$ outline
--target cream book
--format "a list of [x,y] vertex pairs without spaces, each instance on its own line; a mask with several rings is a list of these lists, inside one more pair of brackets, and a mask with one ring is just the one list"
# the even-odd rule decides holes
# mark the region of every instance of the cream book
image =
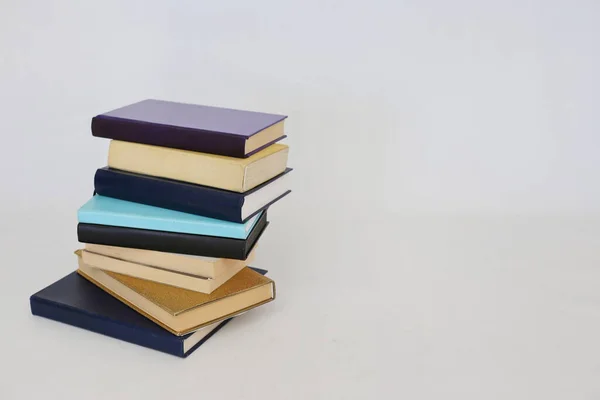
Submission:
[[86,264],[100,269],[106,271],[111,271],[172,286],[209,294],[219,287],[246,266],[242,262],[224,267],[217,278],[207,278],[169,270],[152,266],[126,261],[120,259],[102,255],[83,250],[79,250],[75,253],[82,257],[82,261]]
[[273,144],[247,158],[237,158],[211,154],[122,141],[112,140],[110,144],[108,162],[108,167],[120,170],[218,188],[243,193],[284,172],[286,168],[289,148],[282,144]]
[[221,258],[215,258],[174,253],[161,252],[157,251],[104,245],[86,243],[84,249],[88,252],[138,264],[181,273],[203,278],[220,279],[222,274],[225,274],[232,270],[240,270],[245,266],[251,264],[255,259],[256,246],[248,256],[246,260],[240,260]]
[[174,287],[113,272],[101,270],[85,264],[80,256],[78,273],[111,295],[174,334],[181,336],[222,320],[227,319],[274,300],[275,296],[275,283],[270,279],[246,267],[239,272],[227,282],[210,294],[206,294]]

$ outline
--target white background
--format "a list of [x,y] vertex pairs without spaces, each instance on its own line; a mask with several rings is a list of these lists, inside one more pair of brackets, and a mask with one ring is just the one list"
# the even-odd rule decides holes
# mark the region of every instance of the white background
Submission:
[[[347,399],[352,398],[467,399],[600,399],[600,146],[598,112],[600,85],[600,3],[593,1],[228,1],[4,1],[0,1],[0,159],[2,287],[0,291],[0,399],[150,398]],[[273,208],[256,265],[268,269],[278,285],[278,300],[235,320],[186,361],[30,315],[28,296],[76,268],[76,210],[92,195],[94,170],[106,164],[108,141],[92,137],[89,129],[92,116],[148,97],[286,114],[294,194]]]

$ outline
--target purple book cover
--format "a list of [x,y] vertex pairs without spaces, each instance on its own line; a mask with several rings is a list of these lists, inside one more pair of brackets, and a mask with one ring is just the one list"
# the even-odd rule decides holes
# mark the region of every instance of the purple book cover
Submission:
[[92,132],[94,136],[131,142],[216,154],[234,157],[245,158],[284,138],[282,136],[246,154],[245,149],[246,142],[250,137],[271,126],[284,120],[287,116],[255,112],[148,99],[97,116],[92,119]]

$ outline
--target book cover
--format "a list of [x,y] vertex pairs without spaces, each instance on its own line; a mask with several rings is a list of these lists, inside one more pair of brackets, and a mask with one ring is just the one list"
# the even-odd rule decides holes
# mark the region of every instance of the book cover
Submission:
[[218,277],[210,278],[157,267],[145,264],[141,264],[95,253],[81,249],[76,251],[76,254],[81,257],[83,262],[88,265],[106,271],[116,272],[125,275],[176,287],[209,294],[218,288],[245,267],[243,262],[235,264],[222,265],[220,269]]
[[287,174],[293,170],[289,167],[281,174],[245,193],[240,193],[168,179],[133,173],[105,167],[96,171],[94,182],[95,192],[100,195],[119,199],[217,219],[239,223],[243,223],[290,193]]
[[[184,336],[177,336],[172,334],[99,288],[81,276],[77,272],[73,272],[36,293],[30,297],[30,305],[32,314],[74,326],[138,345],[181,357],[187,357],[230,321],[230,319],[225,320]],[[265,270],[253,269],[262,274],[266,274]]]
[[162,231],[84,223],[78,223],[77,232],[79,242],[86,243],[140,249],[200,256],[244,260],[248,257],[253,248],[268,225],[267,218],[267,211],[263,211],[246,239],[239,239],[223,237],[190,234]]
[[78,273],[108,293],[169,331],[176,335],[182,336],[212,324],[229,318],[275,300],[275,282],[248,268],[244,268],[227,282],[212,293],[208,294],[187,290],[108,271],[104,271],[87,265],[79,257],[79,266]]
[[235,223],[167,209],[103,196],[95,195],[78,210],[78,222],[83,223],[115,226],[162,231],[200,235],[245,239],[252,229],[260,216],[256,215],[245,223]]
[[246,157],[284,138],[284,120],[288,117],[280,115],[182,103],[148,99],[97,116],[92,119],[91,129],[94,136],[153,145],[235,157]]
[[285,171],[290,147],[282,144],[274,144],[244,159],[223,156],[122,141],[112,140],[109,146],[108,166],[115,169],[180,181],[243,193],[263,183]]
[[85,243],[85,251],[137,264],[140,264],[168,271],[174,271],[190,275],[195,276],[219,279],[224,272],[233,269],[239,270],[245,266],[250,265],[254,260],[256,250],[256,246],[245,260],[208,257],[155,251],[122,247]]

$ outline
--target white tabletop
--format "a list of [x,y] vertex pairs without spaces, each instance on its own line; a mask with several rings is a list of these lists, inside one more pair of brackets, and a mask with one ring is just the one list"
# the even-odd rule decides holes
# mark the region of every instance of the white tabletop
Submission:
[[[186,360],[29,315],[26,296],[75,267],[75,256],[61,257],[57,248],[41,253],[18,254],[14,249],[5,265],[11,278],[2,291],[4,307],[3,359],[11,379],[0,388],[17,398],[34,398],[45,395],[49,398],[83,398],[93,393],[95,398],[175,398],[195,395],[210,398],[282,399],[330,398],[439,398],[447,396],[466,398],[586,398],[599,393],[600,323],[600,223],[591,220],[559,218],[404,218],[376,217],[351,221],[299,219],[284,215],[280,206],[262,243],[256,265],[270,270],[270,276],[277,281],[278,299],[233,321]],[[50,259],[69,259],[63,266]]]

